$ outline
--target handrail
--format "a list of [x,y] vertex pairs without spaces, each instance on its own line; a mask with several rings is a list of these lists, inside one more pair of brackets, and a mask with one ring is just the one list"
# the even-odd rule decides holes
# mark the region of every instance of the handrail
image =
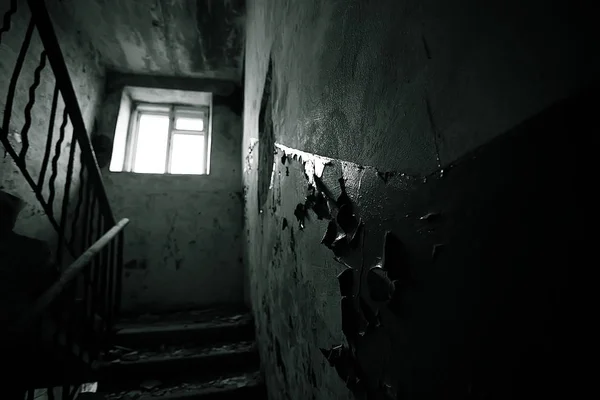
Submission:
[[86,157],[86,162],[89,168],[90,176],[93,180],[93,184],[97,191],[101,205],[104,209],[102,211],[109,220],[109,225],[116,225],[116,220],[109,205],[108,197],[103,183],[95,154],[90,139],[86,133],[87,132],[80,108],[58,40],[53,28],[50,16],[46,8],[44,0],[28,0],[29,7],[31,12],[32,19],[38,31],[40,38],[47,53],[54,56],[48,58],[49,63],[55,75],[57,82],[60,82],[59,89],[62,95],[66,109],[70,110],[69,114],[73,128],[73,132],[81,148],[82,157]]
[[32,325],[40,316],[60,295],[69,284],[90,264],[94,257],[116,237],[124,228],[129,223],[129,219],[123,217],[119,222],[92,245],[67,268],[65,270],[59,279],[48,289],[44,293],[36,302],[32,308],[20,319],[16,326],[16,332],[22,332]]
[[[25,343],[30,358],[40,353],[52,358],[45,350],[58,350],[69,358],[58,360],[61,366],[73,369],[49,384],[58,386],[72,383],[73,372],[81,367],[90,367],[110,345],[115,321],[119,313],[122,295],[123,254],[125,241],[123,230],[129,219],[115,220],[94,151],[60,45],[44,0],[27,0],[30,18],[11,78],[0,130],[0,142],[10,156],[32,190],[58,235],[56,258],[58,265],[62,265],[65,249],[76,259],[60,276],[7,330],[11,340],[6,340],[8,355],[15,349],[16,361],[24,359],[15,343]],[[49,64],[55,79],[52,97],[45,97],[49,107],[48,129],[44,144],[43,130],[32,123],[32,110],[38,96],[37,90],[46,76],[41,74]],[[22,110],[24,121],[20,133],[21,140],[10,141],[11,120],[18,81],[24,73],[33,75],[33,82],[29,87],[26,104]],[[24,389],[31,399],[39,382],[45,382],[42,370],[30,375],[24,369],[27,363],[17,365],[18,378],[13,384],[17,391]],[[9,10],[4,14],[0,34],[10,31],[12,18],[21,2],[16,0],[11,0]],[[27,165],[36,158],[28,149],[40,143],[44,150],[39,171]],[[29,52],[38,53],[38,65],[32,70],[23,66]],[[65,171],[59,163],[64,152],[69,152]],[[32,47],[32,34],[37,30],[42,47],[37,43]],[[61,113],[56,111],[61,97],[65,106]],[[36,141],[29,141],[30,127],[36,135]],[[81,149],[77,158],[76,145]],[[50,93],[45,85],[41,90]]]

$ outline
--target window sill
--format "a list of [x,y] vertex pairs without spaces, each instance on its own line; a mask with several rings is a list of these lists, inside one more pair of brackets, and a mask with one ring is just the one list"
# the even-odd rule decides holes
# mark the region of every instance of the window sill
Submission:
[[189,174],[155,173],[142,173],[130,171],[112,171],[108,170],[109,174],[114,175],[133,175],[138,176],[171,177],[206,177],[211,175],[209,174]]

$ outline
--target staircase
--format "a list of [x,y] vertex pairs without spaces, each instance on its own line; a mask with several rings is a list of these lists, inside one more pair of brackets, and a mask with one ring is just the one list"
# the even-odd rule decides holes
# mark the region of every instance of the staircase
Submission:
[[[69,73],[44,0],[10,0],[10,6],[0,18],[0,43],[16,24],[12,19],[20,13],[26,13],[28,21],[15,62],[12,74],[7,77],[7,93],[0,93],[6,100],[0,128],[0,147],[10,158],[28,185],[55,231],[58,241],[55,252],[61,274],[28,309],[4,330],[0,343],[0,351],[9,367],[0,400],[34,400],[43,390],[48,400],[101,399],[231,399],[245,397],[266,398],[266,391],[259,372],[259,360],[254,340],[253,320],[246,311],[218,309],[184,312],[167,315],[148,315],[126,320],[120,317],[126,218],[117,221],[113,214]],[[42,127],[32,123],[34,106],[41,97],[48,102],[47,116],[37,113],[34,117],[48,124]],[[31,82],[25,106],[14,100],[23,78]],[[83,382],[99,382],[96,393],[79,393]],[[52,93],[40,94],[38,90],[48,77],[43,74],[51,74]],[[32,149],[30,134],[45,138],[45,147]],[[35,69],[24,69],[26,59],[39,60]],[[23,123],[15,123],[17,113],[21,114]],[[19,133],[19,141],[10,135]]]
[[182,399],[234,399],[249,398],[266,399],[266,391],[260,375],[258,353],[254,341],[254,327],[250,314],[241,310],[212,309],[176,313],[167,315],[147,315],[118,322],[113,346],[95,366],[98,388],[94,398],[110,400],[157,399],[169,400]]

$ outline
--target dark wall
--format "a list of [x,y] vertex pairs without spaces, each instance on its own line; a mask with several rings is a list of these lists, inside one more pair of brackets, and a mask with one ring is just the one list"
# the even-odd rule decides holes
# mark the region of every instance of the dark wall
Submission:
[[[227,303],[239,303],[243,301],[242,230],[242,204],[240,160],[242,132],[241,118],[225,106],[217,105],[213,107],[211,163],[210,175],[183,176],[108,172],[108,166],[102,170],[106,187],[116,218],[130,218],[126,233],[123,307],[126,312],[146,312],[171,310]],[[99,132],[109,137],[112,142],[123,85],[151,86],[157,79],[140,77],[130,80],[121,78],[107,83],[110,89],[105,99]],[[194,85],[189,84],[171,88],[185,91]]]
[[[577,217],[564,210],[577,209],[580,189],[568,183],[576,172],[590,170],[582,151],[592,143],[580,126],[591,120],[595,102],[590,94],[577,96],[595,77],[598,59],[586,19],[567,8],[560,9],[534,1],[487,4],[465,1],[451,3],[382,1],[364,6],[364,2],[257,2],[248,8],[247,70],[246,91],[243,153],[249,295],[256,317],[261,354],[272,398],[353,398],[346,381],[357,391],[379,392],[379,398],[533,398],[566,391],[570,385],[565,328],[565,266],[576,263],[577,246],[563,233],[576,231]],[[299,204],[306,204],[309,170],[325,162],[322,184],[337,199],[341,192],[338,178],[344,178],[347,194],[364,229],[349,249],[337,248],[338,262],[333,251],[321,244],[329,222],[310,211],[302,229],[296,217]],[[385,232],[390,230],[402,245],[396,263],[398,282],[391,302],[372,301],[377,289],[369,285],[367,270],[382,258]],[[275,157],[273,183],[265,194],[260,183],[270,166],[263,146],[271,140],[261,128],[261,98],[271,57],[273,65],[271,99]],[[357,303],[342,311],[340,290],[336,276],[350,266],[361,279],[352,289]],[[350,341],[357,352],[354,363],[329,358],[334,370],[320,350]],[[346,379],[350,368],[362,380]],[[330,202],[333,216],[340,211]]]

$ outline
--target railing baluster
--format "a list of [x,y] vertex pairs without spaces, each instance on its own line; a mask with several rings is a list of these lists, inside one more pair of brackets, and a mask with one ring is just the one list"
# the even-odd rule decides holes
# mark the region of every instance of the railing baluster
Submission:
[[89,240],[88,235],[89,224],[91,216],[90,211],[91,213],[92,195],[92,185],[90,181],[84,177],[83,181],[80,184],[84,187],[84,191],[85,203],[83,207],[82,223],[83,225],[81,229],[82,242],[81,243],[82,245],[81,252],[84,252],[91,243]]
[[115,260],[116,254],[115,242],[113,240],[108,247],[109,251],[107,267],[108,268],[107,272],[108,276],[107,293],[106,302],[107,300],[106,315],[107,313],[106,322],[106,327],[112,327],[113,320],[114,316],[114,292],[115,286],[114,282],[115,274],[116,264]]
[[17,0],[11,0],[10,7],[4,15],[2,28],[0,28],[0,45],[2,41],[2,35],[7,32],[10,31],[11,27],[12,16],[16,13],[17,9]]
[[122,296],[122,288],[123,268],[124,246],[124,237],[123,233],[119,233],[117,240],[117,261],[116,284],[116,289],[115,310],[115,314],[118,315],[120,309]]
[[[104,324],[106,317],[106,303],[107,275],[107,252],[105,247],[101,252],[99,258],[100,262],[99,267],[99,279],[100,283],[99,290],[100,297],[99,302],[100,316]],[[100,216],[99,226],[102,226],[99,236],[103,234],[106,229],[106,222],[101,214]]]
[[[88,320],[84,322],[87,327],[90,337],[90,342],[95,344],[95,332],[94,319],[96,311],[96,287],[97,279],[95,278],[96,268],[96,258],[95,256],[86,270],[88,281],[87,289],[88,295]],[[91,244],[95,241],[93,235],[94,229],[95,215],[97,199],[93,194],[93,188],[90,182],[88,189],[88,193],[90,197],[90,206],[86,219],[89,223],[88,230],[84,233],[87,237],[87,244]]]
[[5,106],[3,123],[2,127],[5,135],[8,135],[10,127],[10,121],[12,114],[12,109],[16,87],[25,59],[31,40],[34,29],[34,23],[33,18],[31,18],[22,44],[10,82]]
[[[27,339],[39,354],[50,341],[87,363],[93,361],[105,347],[120,308],[122,293],[124,238],[122,230],[128,221],[123,219],[117,224],[114,218],[71,80],[51,21],[43,0],[26,0],[31,15],[9,84],[0,133],[0,140],[40,202],[59,237],[57,257],[60,266],[65,248],[77,259],[51,288],[42,295],[25,319],[37,334]],[[47,73],[48,62],[55,79],[44,151],[38,176],[32,176],[26,166],[30,158],[30,132],[35,132],[36,126],[33,122],[35,115],[36,93]],[[37,65],[33,71],[33,82],[28,89],[28,99],[24,109],[24,122],[21,128],[21,147],[14,148],[9,139],[16,93],[32,43],[33,31],[37,28],[43,46]],[[72,129],[64,186],[58,188],[62,152],[66,139],[66,128],[69,123]],[[70,370],[57,382],[48,382],[63,390],[61,398],[65,400],[76,394],[70,390],[70,382],[76,383],[77,377]],[[10,10],[5,12],[0,30],[0,44],[4,34],[10,30],[19,0],[10,0]],[[34,399],[34,383],[26,379],[21,398]],[[59,132],[55,135],[59,96],[64,104]],[[75,170],[77,145],[80,151],[80,171]],[[47,399],[55,399],[54,387],[48,387]],[[53,321],[52,330],[42,329],[47,321]],[[43,312],[53,319],[42,319]],[[60,204],[54,202],[62,193]],[[49,189],[45,197],[45,187]]]
[[67,242],[66,233],[66,229],[68,213],[68,208],[70,197],[70,191],[72,180],[76,145],[75,140],[75,132],[73,131],[71,144],[70,146],[68,162],[65,185],[63,194],[60,226],[59,239],[59,255],[59,260],[61,260],[63,246],[68,243],[70,245],[73,243]]
[[64,317],[64,324],[58,329],[62,328],[63,332],[61,336],[64,336],[64,346],[69,353],[73,353],[74,337],[74,329],[77,319],[76,290],[75,286],[72,281],[71,284],[65,288],[61,295],[64,297],[65,302],[64,306],[68,311]]
[[85,278],[83,274],[76,279],[77,295],[77,307],[80,317],[77,321],[77,334],[76,339],[78,343],[78,356],[81,361],[84,362],[84,356],[86,352],[84,344],[88,343],[86,339],[86,322],[89,317],[87,312],[87,308],[85,298]]
[[90,185],[89,193],[91,197],[91,203],[90,208],[88,214],[87,221],[89,221],[89,227],[87,233],[88,244],[93,243],[95,238],[94,235],[94,226],[96,206],[97,202],[97,198],[93,194],[93,189]]
[[84,330],[84,334],[83,341],[87,341],[89,343],[93,343],[93,335],[94,331],[93,326],[89,324],[90,318],[91,320],[93,316],[92,307],[92,302],[91,279],[91,273],[89,267],[84,270],[83,274],[84,282],[83,297],[84,307],[86,319],[82,323]]
[[28,135],[32,120],[31,117],[31,112],[35,103],[35,92],[41,81],[41,74],[46,65],[46,54],[45,50],[41,52],[40,61],[34,72],[34,81],[29,90],[29,97],[28,102],[25,107],[25,122],[21,131],[22,147],[19,156],[22,160],[24,167],[26,164],[25,156],[29,147],[29,140]]
[[46,145],[43,159],[40,172],[38,179],[37,190],[41,193],[43,189],[43,185],[52,147],[52,142],[55,123],[56,113],[59,95],[58,83],[55,83],[49,123],[48,132],[46,140]]
[[83,234],[77,235],[77,229],[80,213],[84,202],[85,192],[85,181],[84,183],[85,175],[85,170],[82,153],[80,153],[80,163],[78,197],[73,217],[71,228],[72,240],[74,249],[78,249],[78,245],[77,247],[74,239],[79,238],[82,243],[81,251],[85,251],[85,244],[83,238]]
[[55,152],[54,156],[52,160],[52,171],[49,182],[49,192],[48,203],[53,211],[53,205],[56,194],[55,182],[57,178],[58,174],[58,161],[60,157],[61,149],[65,136],[65,129],[68,122],[68,114],[66,106],[63,112],[63,119],[59,131],[59,138],[56,143],[55,148]]
[[[96,332],[96,326],[95,321],[96,315],[101,316],[101,303],[100,280],[100,276],[102,268],[101,257],[101,253],[96,255],[92,264],[92,270],[93,306],[93,312],[91,316],[91,323],[95,334]],[[94,240],[101,236],[102,228],[102,215],[99,209],[98,215],[96,221],[96,227],[98,234],[97,236],[94,236]]]
[[91,215],[91,205],[93,200],[92,197],[93,189],[90,181],[84,178],[84,180],[79,184],[84,187],[85,195],[85,203],[83,211],[83,219],[82,217],[83,226],[81,229],[81,237],[82,239],[81,246],[82,244],[81,251],[83,253],[92,243],[88,236],[88,224],[90,223]]
[[101,285],[100,294],[101,292],[102,316],[101,314],[102,322],[101,328],[102,336],[102,341],[101,345],[103,350],[105,350],[106,340],[106,330],[108,326],[108,322],[110,310],[108,307],[108,298],[109,294],[108,290],[109,262],[109,251],[108,246],[102,250],[101,259],[102,257]]

